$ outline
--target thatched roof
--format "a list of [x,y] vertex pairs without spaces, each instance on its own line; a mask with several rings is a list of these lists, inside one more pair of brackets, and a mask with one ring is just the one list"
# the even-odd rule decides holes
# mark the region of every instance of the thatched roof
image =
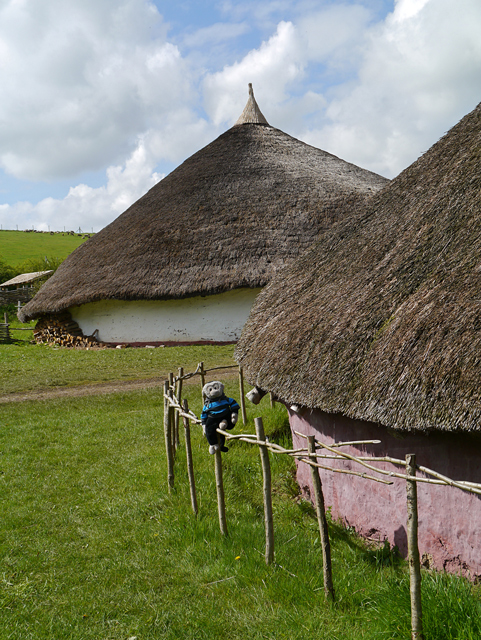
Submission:
[[47,270],[45,271],[31,272],[19,275],[11,279],[0,284],[0,288],[11,286],[31,283],[49,274],[53,273],[53,270]]
[[249,381],[289,402],[379,423],[398,429],[481,430],[481,108],[480,104],[425,154],[371,199],[359,215],[332,228],[303,256],[281,272],[259,296],[237,346],[236,358],[244,366]]
[[267,124],[255,101],[251,90],[240,124],[234,126],[210,144],[188,159],[100,232],[77,248],[63,263],[30,303],[22,309],[20,316],[25,319],[102,299],[136,300],[141,299],[165,299],[218,293],[237,288],[263,286],[270,280],[276,269],[308,247],[320,232],[341,216],[349,214],[349,207],[363,200],[385,185],[387,180],[300,141]]

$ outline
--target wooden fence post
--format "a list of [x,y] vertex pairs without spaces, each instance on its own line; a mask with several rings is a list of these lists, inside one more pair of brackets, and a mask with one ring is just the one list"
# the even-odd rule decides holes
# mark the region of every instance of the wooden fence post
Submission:
[[418,544],[418,518],[417,495],[417,482],[408,478],[416,476],[416,458],[415,454],[406,454],[407,496],[407,524],[408,556],[410,576],[411,622],[411,640],[424,640],[422,620],[421,585],[421,579],[420,560]]
[[[264,508],[265,522],[266,542],[265,559],[267,564],[271,564],[274,560],[274,539],[273,516],[272,506],[271,483],[271,472],[268,451],[266,445],[259,444],[263,475],[263,488]],[[265,435],[262,418],[255,418],[255,423],[257,438],[260,441],[265,442]]]
[[[331,555],[328,525],[325,513],[325,507],[321,481],[318,469],[310,465],[311,474],[314,490],[315,505],[318,519],[321,543],[322,547],[324,590],[326,599],[330,598],[334,601],[335,595],[332,577],[332,570]],[[316,462],[315,447],[315,437],[311,434],[308,438],[308,447],[309,457]]]
[[165,396],[165,395],[169,396],[169,383],[167,380],[164,384],[164,432],[166,452],[167,466],[168,482],[169,492],[174,486],[174,465],[172,452],[170,419],[171,413],[169,400]]
[[9,344],[11,341],[11,337],[8,320],[8,316],[6,312],[4,314],[4,326],[0,326],[0,342],[3,343]]
[[[190,489],[191,503],[194,514],[197,516],[198,512],[198,508],[196,494],[195,480],[193,466],[192,450],[191,446],[190,427],[189,419],[183,415],[183,419],[185,438],[186,455],[188,474]],[[188,403],[187,399],[183,399],[183,411],[187,414],[189,410],[188,407]]]
[[225,506],[225,498],[223,482],[222,461],[221,451],[219,450],[215,451],[215,474],[217,494],[219,520],[220,530],[222,535],[227,536],[228,534],[226,517]]
[[202,403],[204,403],[204,398],[202,392],[202,390],[205,384],[205,379],[204,362],[200,362],[198,366],[201,380],[201,389]]
[[[175,431],[175,416],[176,412],[171,403],[170,406],[170,415],[169,419],[170,433],[170,440],[173,458],[175,459],[176,452]],[[173,385],[173,374],[171,371],[169,374],[169,397],[172,402],[174,398]]]
[[[183,379],[182,379],[184,372],[183,367],[179,367],[178,370],[179,378],[177,382],[177,387],[176,394],[178,403],[182,406],[182,395]],[[178,410],[175,413],[175,444],[176,448],[179,446],[180,442],[179,426],[180,416]]]
[[241,366],[239,366],[239,379],[240,401],[241,411],[243,423],[245,426],[247,423],[247,416],[245,402],[244,387],[244,383],[243,370]]

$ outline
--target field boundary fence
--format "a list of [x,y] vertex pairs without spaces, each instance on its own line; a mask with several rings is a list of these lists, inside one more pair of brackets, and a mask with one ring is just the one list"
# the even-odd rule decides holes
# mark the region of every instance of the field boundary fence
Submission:
[[[417,464],[415,453],[407,454],[404,460],[391,457],[355,456],[342,451],[343,447],[355,445],[380,444],[382,440],[369,440],[328,443],[319,441],[312,435],[306,435],[296,431],[296,435],[306,440],[306,448],[287,449],[273,442],[269,442],[265,435],[262,416],[254,419],[256,434],[232,434],[221,429],[216,431],[228,441],[241,441],[259,447],[263,478],[263,492],[265,531],[265,560],[268,565],[274,563],[274,528],[272,506],[272,488],[269,455],[287,455],[310,467],[314,493],[313,500],[317,516],[322,547],[324,590],[326,599],[335,600],[327,519],[319,469],[334,473],[346,474],[359,477],[371,482],[393,485],[392,477],[406,481],[408,559],[410,578],[411,616],[411,640],[423,640],[421,593],[421,564],[418,543],[418,516],[417,483],[424,483],[449,486],[481,496],[481,484],[453,480],[431,469]],[[199,375],[202,389],[207,374],[217,370],[238,369],[242,424],[247,425],[245,404],[243,369],[235,365],[207,369],[202,361],[193,372],[185,374],[181,366],[177,375],[169,373],[169,380],[164,383],[164,433],[167,463],[167,480],[169,491],[174,488],[174,468],[176,451],[180,444],[179,421],[183,420],[188,475],[192,510],[196,516],[198,509],[190,433],[190,424],[201,425],[201,420],[189,409],[187,400],[182,398],[182,382]],[[215,454],[215,471],[219,524],[221,535],[228,535],[222,467],[222,456],[219,449]],[[349,461],[360,466],[360,471],[331,467],[321,461]],[[387,463],[403,469],[405,473],[378,468],[374,463]]]
[[31,327],[12,327],[8,321],[8,317],[7,313],[4,313],[4,322],[0,324],[0,344],[8,344],[12,343],[13,339],[11,333],[13,331],[31,331],[34,329]]
[[18,304],[18,302],[23,303],[27,303],[32,299],[35,292],[33,287],[23,287],[23,288],[11,290],[4,290],[0,291],[0,305]]
[[8,322],[3,322],[5,323],[0,323],[0,343],[3,344],[9,344],[11,341],[9,326]]

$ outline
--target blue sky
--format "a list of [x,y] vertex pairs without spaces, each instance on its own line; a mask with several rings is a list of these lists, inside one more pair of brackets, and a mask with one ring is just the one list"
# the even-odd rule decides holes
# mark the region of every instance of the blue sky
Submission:
[[247,83],[252,81],[258,103],[270,124],[300,139],[388,177],[395,177],[481,100],[481,3],[477,0],[369,0],[337,2],[330,0],[221,1],[217,2],[125,0],[0,0],[0,223],[3,228],[69,229],[98,230],[113,220],[168,172],[230,127],[241,113],[247,98]]

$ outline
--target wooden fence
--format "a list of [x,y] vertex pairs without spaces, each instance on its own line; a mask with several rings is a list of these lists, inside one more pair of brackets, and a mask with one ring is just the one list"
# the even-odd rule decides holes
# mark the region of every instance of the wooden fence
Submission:
[[[275,443],[268,442],[264,433],[262,418],[255,418],[255,434],[234,434],[220,429],[216,430],[228,440],[239,440],[259,447],[263,474],[263,493],[266,537],[265,554],[266,564],[274,563],[274,532],[272,512],[271,481],[269,453],[288,455],[300,462],[309,465],[311,469],[314,491],[314,502],[318,519],[323,558],[324,591],[326,598],[335,599],[332,572],[329,537],[319,468],[331,472],[357,476],[367,480],[390,485],[394,483],[389,478],[399,478],[406,481],[408,557],[410,576],[411,614],[411,640],[423,640],[421,596],[421,569],[418,545],[418,521],[417,482],[451,486],[464,491],[481,495],[481,485],[469,482],[454,481],[435,471],[416,464],[416,454],[407,454],[405,460],[388,457],[372,457],[354,456],[342,451],[343,447],[352,445],[379,444],[380,440],[340,442],[329,445],[296,431],[297,435],[307,440],[306,448],[286,449]],[[181,416],[183,420],[191,501],[194,514],[198,513],[194,472],[190,439],[190,423],[200,425],[201,421],[188,407],[187,399],[182,400],[182,381],[199,375],[203,388],[206,374],[217,370],[233,368],[238,366],[204,368],[204,363],[200,363],[195,371],[185,375],[181,367],[178,376],[170,375],[164,386],[164,431],[167,461],[167,471],[169,492],[174,486],[174,466],[176,450],[180,442],[178,425]],[[220,451],[215,451],[215,472],[220,532],[224,535],[228,534],[222,473],[222,457]],[[322,460],[350,461],[359,465],[364,470],[356,471],[323,465]],[[247,424],[244,396],[244,384],[242,370],[239,366],[240,401],[243,423]],[[375,462],[388,462],[395,466],[402,468],[404,472],[390,471],[376,467]],[[371,473],[375,473],[385,477],[375,476]],[[425,475],[417,476],[418,471]]]
[[11,342],[11,340],[9,328],[9,324],[6,322],[4,323],[0,323],[0,343],[7,344]]
[[0,344],[10,344],[12,341],[11,331],[32,331],[32,327],[26,327],[16,328],[11,326],[8,321],[7,313],[4,313],[4,323],[0,323]]
[[29,302],[32,298],[34,294],[34,287],[25,287],[21,288],[12,290],[4,290],[0,291],[0,306],[12,304],[12,303],[17,304],[18,302],[25,303]]

